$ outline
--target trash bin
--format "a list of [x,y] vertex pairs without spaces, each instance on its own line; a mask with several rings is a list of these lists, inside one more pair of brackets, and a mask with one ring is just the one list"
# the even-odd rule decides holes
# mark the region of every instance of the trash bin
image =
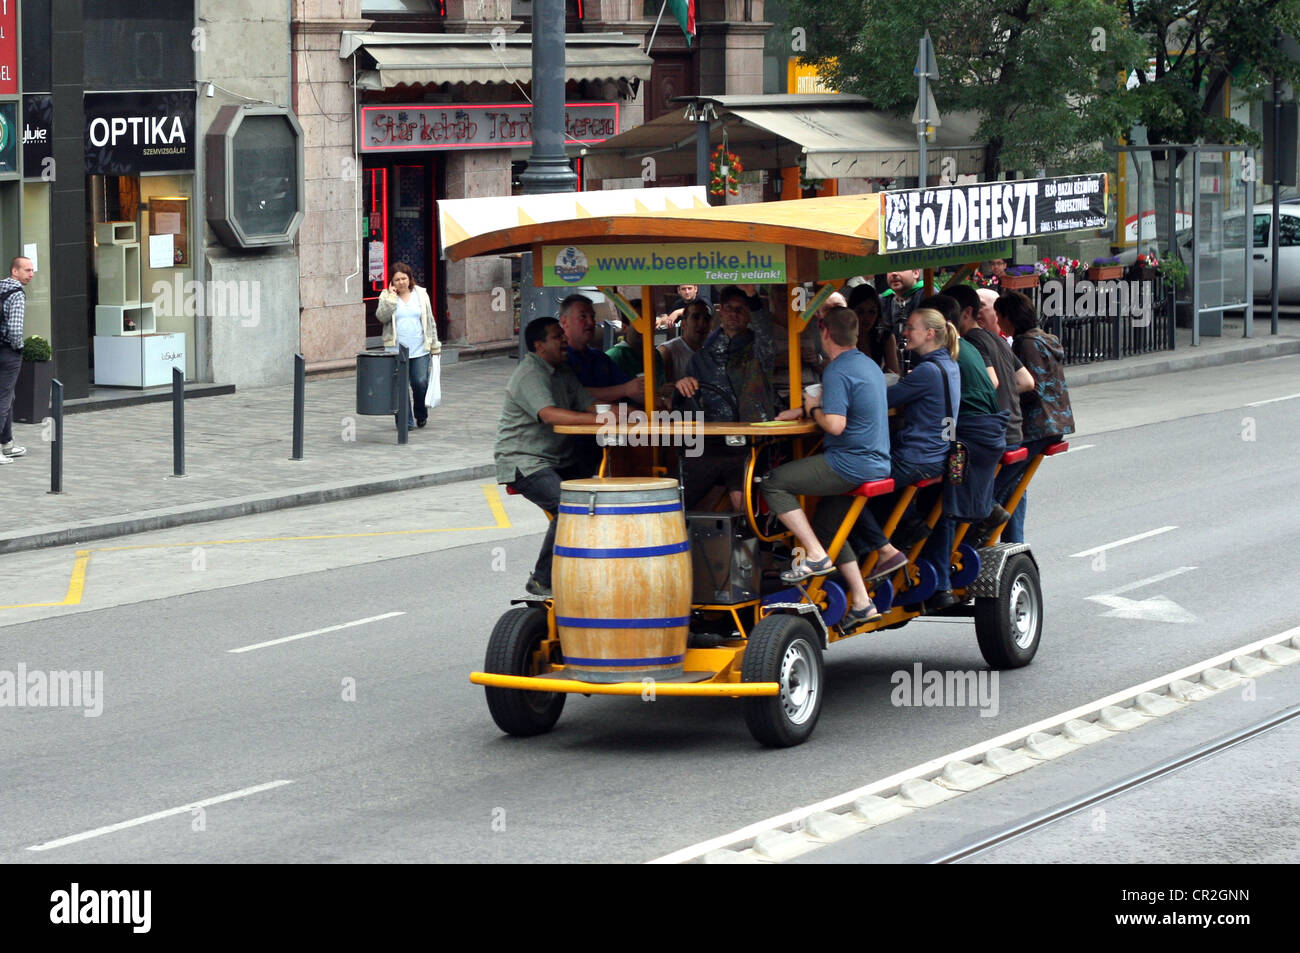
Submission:
[[357,354],[356,402],[356,413],[360,415],[390,415],[396,413],[394,379],[397,371],[398,355],[394,353],[380,352],[362,352]]

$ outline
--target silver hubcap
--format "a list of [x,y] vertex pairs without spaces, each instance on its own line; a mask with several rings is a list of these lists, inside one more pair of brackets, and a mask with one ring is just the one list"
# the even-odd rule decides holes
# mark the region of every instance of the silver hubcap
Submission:
[[779,681],[781,688],[780,698],[786,718],[793,724],[802,724],[811,716],[814,710],[819,690],[817,670],[811,654],[815,651],[806,641],[796,640],[786,650],[782,660]]
[[1026,576],[1022,574],[1017,576],[1012,584],[1010,592],[1009,619],[1014,641],[1017,647],[1023,650],[1031,647],[1037,638],[1039,609],[1035,593]]

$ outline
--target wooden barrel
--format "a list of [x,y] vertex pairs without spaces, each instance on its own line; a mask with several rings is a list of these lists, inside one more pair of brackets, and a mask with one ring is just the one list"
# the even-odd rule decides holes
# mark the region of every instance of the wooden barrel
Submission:
[[608,683],[681,676],[688,637],[692,588],[692,568],[682,503],[676,479],[625,477],[563,481],[557,521],[552,578],[557,629],[567,674],[584,681]]

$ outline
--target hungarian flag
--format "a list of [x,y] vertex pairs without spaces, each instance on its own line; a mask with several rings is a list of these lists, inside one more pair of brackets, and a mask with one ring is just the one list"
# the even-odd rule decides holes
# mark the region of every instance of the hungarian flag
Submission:
[[688,46],[696,33],[696,0],[667,0],[668,5],[686,35]]

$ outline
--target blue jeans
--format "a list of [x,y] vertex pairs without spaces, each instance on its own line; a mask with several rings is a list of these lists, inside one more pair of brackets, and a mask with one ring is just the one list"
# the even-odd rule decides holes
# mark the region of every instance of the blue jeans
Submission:
[[[1032,459],[1048,446],[1060,439],[1054,435],[1029,441],[1022,445],[1029,450],[1025,461],[1003,468],[995,478],[994,497],[997,502],[1004,505]],[[1020,501],[1000,536],[1001,542],[1014,543],[1023,543],[1027,510],[1027,491]]]
[[[424,356],[408,359],[408,375],[411,394],[408,398],[407,414],[408,428],[415,426],[416,422],[422,422],[428,419],[428,409],[425,404],[429,380],[431,355],[425,354]],[[414,414],[412,410],[411,395],[414,399]],[[395,415],[395,421],[399,420]]]

